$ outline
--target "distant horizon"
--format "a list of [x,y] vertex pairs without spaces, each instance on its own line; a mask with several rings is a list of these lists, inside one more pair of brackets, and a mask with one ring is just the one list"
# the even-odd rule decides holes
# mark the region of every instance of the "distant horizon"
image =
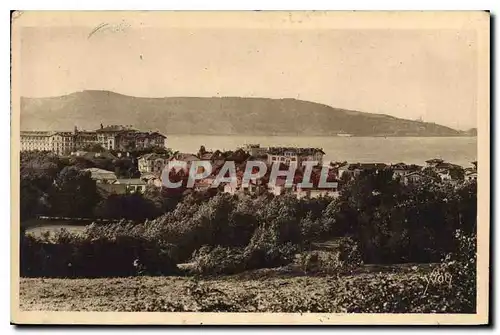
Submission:
[[[92,92],[109,93],[134,98],[155,99],[178,98],[230,98],[253,99],[287,100],[293,100],[313,103],[347,111],[361,113],[377,115],[381,115],[398,119],[427,123],[435,124],[464,132],[476,129],[478,127],[460,128],[456,128],[443,124],[438,123],[431,121],[426,121],[423,117],[420,119],[412,119],[400,117],[388,114],[370,112],[335,106],[307,99],[300,99],[292,97],[278,97],[256,96],[239,96],[229,95],[207,96],[142,96],[126,94],[112,90],[96,89],[85,89],[61,95],[45,96],[21,96],[21,98],[30,99],[51,99],[60,98],[76,94],[88,92]],[[356,137],[381,137],[379,136],[361,136],[357,135]],[[268,136],[288,136],[286,135],[275,135],[269,134]],[[413,137],[411,136],[390,136],[393,137]],[[434,137],[432,136],[413,136],[416,137]],[[178,133],[179,136],[184,134],[189,135],[188,133]],[[232,134],[227,134],[226,136],[239,136]],[[330,136],[328,135],[317,135],[319,137]],[[113,125],[123,125],[119,123],[113,123]],[[211,135],[209,134],[205,134],[199,133],[198,135]]]
[[21,34],[21,78],[19,94],[29,98],[56,97],[87,90],[118,92],[123,95],[139,97],[260,97],[274,99],[294,99],[314,102],[337,108],[387,115],[408,120],[422,120],[461,130],[477,127],[477,65],[478,41],[475,31],[457,27],[442,29],[329,29],[324,28],[260,29],[197,27],[187,28],[162,26],[160,21],[142,22],[122,14],[115,16],[109,14],[109,29],[98,29],[103,21],[78,25],[73,22],[57,27],[23,27]]

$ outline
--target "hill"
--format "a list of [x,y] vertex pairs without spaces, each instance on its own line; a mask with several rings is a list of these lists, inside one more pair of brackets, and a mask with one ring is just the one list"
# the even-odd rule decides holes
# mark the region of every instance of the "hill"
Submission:
[[145,98],[127,96],[107,91],[84,91],[58,97],[40,98],[21,98],[21,130],[71,130],[76,125],[80,128],[91,130],[97,128],[100,123],[132,125],[138,129],[157,130],[167,134],[267,135],[333,136],[339,133],[348,133],[357,136],[461,136],[462,132],[437,124],[401,119],[387,115],[366,113],[356,111],[334,108],[323,104],[293,99],[246,98],[236,97],[214,97],[210,98],[190,97]]

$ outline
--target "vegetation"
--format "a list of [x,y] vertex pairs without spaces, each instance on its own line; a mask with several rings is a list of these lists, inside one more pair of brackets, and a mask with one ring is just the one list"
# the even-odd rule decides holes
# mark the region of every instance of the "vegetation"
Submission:
[[[236,196],[215,191],[173,194],[164,189],[148,187],[144,195],[101,196],[88,174],[69,162],[47,153],[24,153],[21,157],[21,205],[22,221],[40,213],[46,213],[64,216],[122,219],[112,223],[95,222],[78,233],[61,232],[35,237],[21,231],[21,277],[48,277],[81,278],[170,275],[231,276],[216,282],[206,279],[165,279],[179,290],[187,292],[182,302],[156,295],[154,299],[136,295],[128,306],[120,305],[119,310],[264,311],[305,312],[322,311],[377,312],[473,312],[475,308],[477,187],[475,181],[458,183],[425,181],[405,185],[389,171],[367,171],[352,180],[346,179],[338,198],[297,199],[293,194],[274,196],[270,194]],[[241,280],[236,277],[260,271],[272,271],[279,276],[290,275],[297,278],[269,281],[269,285],[285,285],[269,293],[265,288],[240,291]],[[375,274],[362,272],[368,264],[432,264],[430,268]],[[322,286],[311,291],[305,290],[310,280]],[[143,279],[128,279],[123,282],[127,291],[127,283],[138,283]],[[327,248],[318,247],[332,240],[335,245]],[[145,282],[150,283],[156,280],[145,278]]]

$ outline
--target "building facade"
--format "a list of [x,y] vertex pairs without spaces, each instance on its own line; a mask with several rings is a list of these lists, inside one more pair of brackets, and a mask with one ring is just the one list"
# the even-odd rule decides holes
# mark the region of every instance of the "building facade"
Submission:
[[286,165],[294,165],[301,166],[303,161],[317,161],[320,166],[323,161],[324,151],[319,148],[314,148],[274,147],[270,147],[267,151],[267,160],[268,164],[278,163],[282,163]]
[[21,151],[32,151],[36,150],[45,151],[51,151],[60,155],[68,154],[69,152],[78,150],[90,145],[98,144],[108,150],[119,150],[124,151],[134,149],[144,149],[154,147],[159,147],[164,148],[166,144],[166,137],[158,132],[143,132],[133,129],[129,126],[116,126],[116,125],[105,127],[101,126],[101,128],[95,131],[84,131],[78,130],[76,126],[73,132],[63,131],[21,131]]
[[166,156],[152,153],[141,156],[138,160],[138,170],[142,173],[151,173],[158,176],[161,175],[164,168],[168,163],[169,159]]
[[244,151],[246,153],[254,157],[259,157],[264,156],[267,154],[268,148],[264,147],[261,147],[260,144],[245,144],[245,145],[237,149],[240,149]]

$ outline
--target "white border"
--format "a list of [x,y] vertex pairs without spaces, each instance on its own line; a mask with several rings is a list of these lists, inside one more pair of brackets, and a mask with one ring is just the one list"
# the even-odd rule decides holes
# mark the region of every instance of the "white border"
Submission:
[[[187,0],[174,4],[170,3],[166,5],[164,1],[118,1],[88,0],[84,2],[49,1],[22,0],[9,4],[3,1],[0,5],[3,10],[3,26],[0,30],[0,38],[4,49],[0,56],[3,65],[2,70],[3,88],[1,98],[3,109],[0,119],[1,135],[3,139],[0,143],[3,157],[10,157],[10,88],[10,59],[8,51],[10,47],[9,24],[8,9],[15,9],[63,9],[86,10],[111,9],[131,10],[136,9],[168,9],[172,10],[203,9],[211,10],[224,9],[241,9],[248,10],[257,9],[264,10],[279,9],[298,10],[302,9],[315,10],[327,9],[338,10],[477,10],[489,10],[498,15],[499,1],[490,0],[460,1],[441,1],[435,0],[405,1],[386,1],[354,0],[342,2],[308,0],[304,1],[290,0],[280,3],[261,0],[243,2],[229,1],[193,1]],[[9,266],[4,265],[10,263],[10,212],[9,192],[2,192],[1,211],[4,232],[1,236],[3,249],[1,255],[3,263],[1,282],[5,298],[9,296]],[[2,333],[8,333],[13,332],[13,328],[8,325],[10,318],[10,308],[9,299],[2,299],[1,309],[2,315]],[[0,165],[3,176],[10,176],[10,163]],[[436,329],[421,329],[422,334],[438,330]],[[10,190],[10,177],[4,187]],[[494,207],[500,207],[500,200],[496,199]],[[222,329],[205,329],[203,331],[219,331]],[[493,94],[497,95],[499,88],[495,87]],[[498,45],[498,35],[494,35],[496,44]],[[270,331],[256,330],[260,333],[268,333]],[[497,227],[495,237],[498,237],[499,231]],[[492,267],[498,266],[498,256],[496,262]],[[492,130],[496,128],[497,122],[492,126]],[[335,329],[335,331],[345,332],[345,330]],[[79,330],[75,333],[83,333],[84,330]],[[354,333],[363,332],[355,329]],[[398,332],[403,329],[393,329]],[[177,331],[172,328],[167,331]],[[30,331],[39,331],[34,328]],[[496,182],[494,186],[499,186]],[[498,290],[495,291],[498,296]],[[135,332],[139,330],[131,330]]]

